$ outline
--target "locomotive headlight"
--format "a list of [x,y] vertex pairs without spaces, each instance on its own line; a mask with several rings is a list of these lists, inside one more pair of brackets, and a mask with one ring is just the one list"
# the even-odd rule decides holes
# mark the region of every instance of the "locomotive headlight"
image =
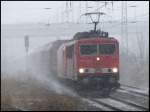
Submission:
[[98,57],[95,59],[98,61],[101,59]]
[[80,68],[79,71],[79,73],[84,73],[84,69],[82,68]]
[[115,73],[117,73],[118,72],[118,68],[114,68],[111,70]]

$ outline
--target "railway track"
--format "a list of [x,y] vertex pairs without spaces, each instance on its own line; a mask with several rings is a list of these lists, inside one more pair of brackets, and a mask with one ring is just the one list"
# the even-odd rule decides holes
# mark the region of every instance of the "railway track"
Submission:
[[111,94],[108,98],[104,98],[100,97],[102,98],[96,97],[98,98],[85,97],[87,98],[83,97],[82,96],[82,100],[97,108],[101,109],[99,110],[110,111],[127,111],[125,110],[130,111],[148,111],[149,109],[149,102],[148,104],[149,99],[149,95],[142,93],[141,93],[137,91],[135,93],[134,89],[138,89],[139,88],[135,88],[132,90],[131,91],[132,87],[127,87],[130,89],[121,88],[117,90],[114,94]]
[[125,104],[133,106],[143,110],[148,110],[148,107],[143,106],[137,103],[136,103],[133,101],[128,100],[115,97],[112,97],[111,95],[111,99],[122,102]]
[[99,110],[110,111],[148,111],[149,109],[135,104],[130,102],[130,103],[123,100],[119,100],[114,98],[105,98],[107,99],[97,98],[92,99],[90,98],[82,98],[82,100],[90,104],[90,105],[95,106],[95,107],[101,109]]
[[126,85],[123,85],[119,88],[122,90],[129,91],[127,92],[131,93],[143,96],[148,97],[149,97],[149,95],[140,91],[139,92],[139,88]]

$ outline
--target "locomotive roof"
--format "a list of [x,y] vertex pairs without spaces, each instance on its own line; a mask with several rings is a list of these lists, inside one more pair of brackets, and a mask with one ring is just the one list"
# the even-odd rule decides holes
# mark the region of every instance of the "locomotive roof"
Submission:
[[113,38],[114,37],[104,38],[99,37],[95,38],[88,38],[80,39],[77,41],[81,42],[84,41],[82,42],[89,41],[105,41],[118,42],[117,39]]
[[67,46],[70,45],[77,43],[75,42],[84,43],[91,43],[89,42],[96,43],[98,41],[105,42],[103,43],[108,42],[108,43],[111,42],[109,43],[117,42],[118,44],[118,41],[114,38],[83,38],[85,39],[74,40],[74,39],[64,43],[63,45]]

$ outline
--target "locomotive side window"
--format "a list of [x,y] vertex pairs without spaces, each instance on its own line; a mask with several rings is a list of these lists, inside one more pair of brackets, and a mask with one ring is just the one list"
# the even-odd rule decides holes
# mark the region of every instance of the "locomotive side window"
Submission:
[[115,44],[103,44],[99,45],[99,54],[113,54],[115,50]]
[[96,55],[97,53],[97,45],[81,45],[80,47],[80,51],[82,55]]
[[66,57],[68,58],[72,58],[73,57],[74,49],[74,45],[73,45],[66,47]]

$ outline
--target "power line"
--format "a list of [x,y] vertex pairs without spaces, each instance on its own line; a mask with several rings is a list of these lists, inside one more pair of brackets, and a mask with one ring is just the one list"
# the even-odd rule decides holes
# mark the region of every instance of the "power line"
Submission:
[[[136,16],[136,18],[140,18],[146,16],[148,16],[148,13],[146,13]],[[134,17],[128,17],[128,21],[130,21],[131,23],[131,19]],[[112,20],[112,22],[115,21],[121,21],[121,19],[115,19],[117,20]],[[138,21],[137,20],[137,22],[138,22]],[[130,22],[128,22],[128,23],[129,23]]]
[[[135,4],[135,1],[129,4],[127,4],[127,6],[134,5],[138,6],[139,7],[143,6],[143,4],[137,4],[139,5]],[[121,4],[119,7],[115,7],[114,10],[115,11],[120,11],[121,7]],[[139,3],[138,1],[137,3]]]
[[[108,9],[107,7],[104,6],[109,6],[111,4],[111,2],[108,3],[107,1],[107,4],[104,4],[105,2],[103,2],[103,3],[102,2],[99,2],[99,3],[102,3],[100,7],[97,7],[97,9],[94,10],[98,10],[98,9],[101,9],[104,8],[104,7]],[[79,15],[81,15],[81,1],[79,2],[80,4],[79,4]],[[144,14],[136,16],[137,18],[143,18],[143,17],[141,17],[141,16],[147,16],[148,14],[146,13],[146,15]],[[86,1],[86,11],[88,11],[88,5],[89,5],[88,2]],[[127,4],[127,7],[128,5],[132,5],[135,4],[135,2],[131,2],[131,3]],[[80,19],[80,16],[77,18],[77,22]],[[115,8],[113,9],[114,12],[116,10]],[[114,3],[119,3],[119,2],[114,2]],[[73,13],[73,9],[71,13]],[[126,19],[130,19],[130,17]],[[69,16],[70,14],[67,13]],[[98,3],[94,5],[97,5]],[[121,7],[119,9],[121,9]],[[132,16],[131,19],[132,19]],[[73,16],[72,17],[73,18]],[[120,11],[120,10],[119,11]],[[66,13],[66,12],[65,12]],[[70,13],[70,12],[69,13]],[[73,14],[72,14],[73,15]],[[65,17],[65,16],[64,16]],[[139,16],[140,16],[140,17]],[[117,21],[117,20],[116,21]]]

